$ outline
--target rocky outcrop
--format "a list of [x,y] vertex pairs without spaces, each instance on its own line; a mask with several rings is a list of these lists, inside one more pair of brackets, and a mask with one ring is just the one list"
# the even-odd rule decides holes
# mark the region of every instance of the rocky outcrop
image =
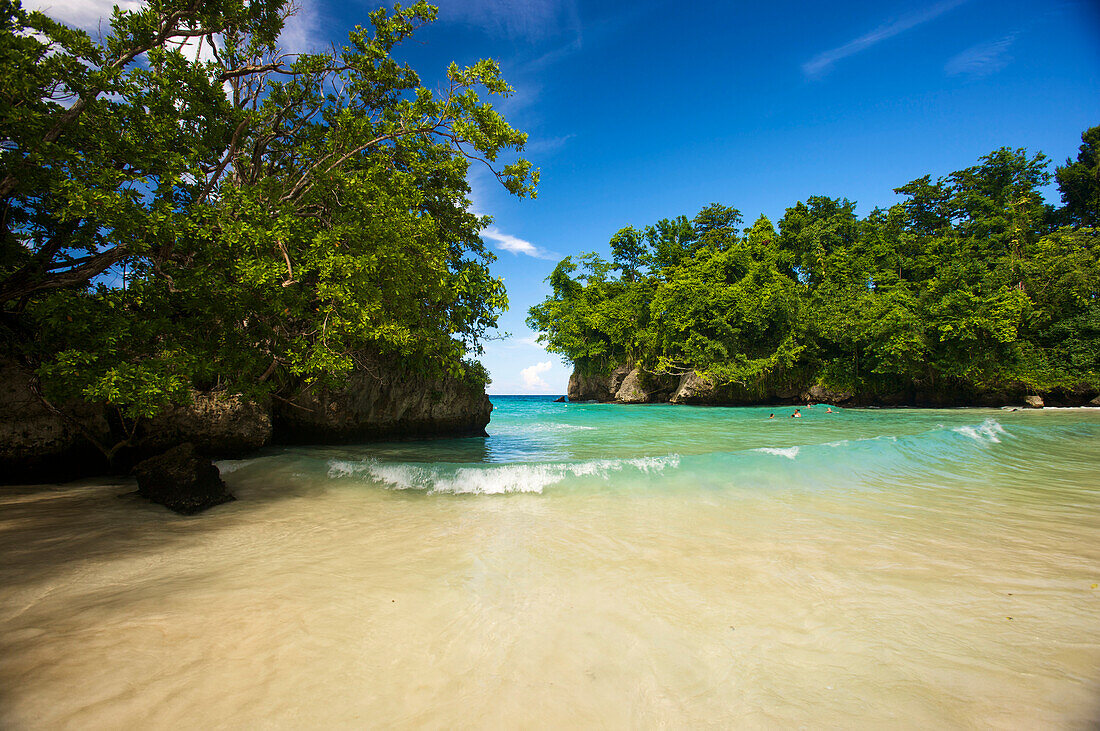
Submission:
[[637,368],[633,368],[623,379],[615,394],[615,401],[619,403],[630,404],[647,403],[650,399],[650,394],[644,387],[644,378],[641,370]]
[[192,443],[201,454],[219,457],[237,455],[260,448],[272,440],[272,420],[268,409],[258,404],[246,401],[239,397],[218,393],[194,393],[191,404],[170,406],[152,419],[140,423],[134,439],[134,447],[144,454],[155,454],[185,442]]
[[1023,404],[1033,408],[1048,406],[1100,406],[1100,397],[1095,387],[1084,383],[1059,387],[1037,394],[1028,394],[1028,385],[1018,382],[1005,383],[995,387],[980,388],[971,384],[950,381],[897,383],[896,389],[856,393],[850,389],[831,387],[795,373],[781,375],[770,381],[749,386],[736,383],[722,384],[693,370],[675,379],[670,376],[657,376],[627,363],[606,375],[585,373],[575,370],[570,380],[570,400],[590,400],[624,403],[665,403],[722,406],[778,405],[817,402],[857,407],[894,407],[911,406],[936,408],[966,406],[1019,406]]
[[570,402],[598,401],[603,402],[611,400],[612,392],[608,385],[608,376],[583,374],[578,370],[574,370],[569,379],[567,390],[567,395]]
[[371,363],[349,375],[345,385],[338,389],[323,387],[304,388],[287,400],[273,402],[274,441],[278,443],[336,443],[386,439],[446,436],[486,436],[485,427],[489,423],[492,406],[482,387],[452,378],[426,379],[404,367],[377,363]]
[[701,404],[712,403],[717,399],[716,386],[713,381],[692,371],[682,375],[676,388],[669,401],[675,404]]
[[65,404],[61,414],[46,406],[31,387],[33,375],[11,360],[0,359],[0,483],[58,481],[99,474],[126,472],[135,463],[186,442],[192,444],[196,452],[208,457],[240,456],[270,443],[318,443],[449,436],[484,436],[492,407],[482,387],[452,378],[425,379],[406,368],[374,362],[352,373],[343,387],[335,389],[302,389],[290,403],[274,400],[275,406],[258,404],[221,393],[194,393],[192,404],[171,406],[152,419],[140,422],[128,443],[109,462],[92,440],[108,448],[128,438],[116,414],[99,405],[84,403]]
[[31,388],[32,374],[11,359],[0,359],[0,479],[7,482],[19,482],[31,479],[54,480],[70,479],[89,473],[83,466],[90,466],[93,472],[107,468],[107,460],[85,435],[100,441],[109,441],[111,430],[102,408],[86,403],[63,404],[65,416],[46,406]]
[[834,404],[841,404],[851,400],[855,395],[851,392],[846,390],[836,389],[831,389],[820,384],[815,384],[802,394],[802,399],[809,402],[822,402]]
[[618,399],[620,393],[626,380],[632,375],[634,375],[634,380],[638,381],[638,371],[633,364],[630,363],[617,366],[611,373],[608,379],[609,398]]
[[669,397],[676,389],[677,382],[672,376],[657,376],[649,373],[631,363],[619,365],[608,373],[593,373],[577,369],[570,375],[568,395],[570,402],[584,401],[611,402],[630,404],[661,402],[667,401]]
[[206,457],[198,455],[193,444],[185,443],[174,447],[163,454],[142,461],[134,467],[133,473],[138,483],[138,492],[144,497],[182,515],[193,515],[214,506],[236,499],[228,491],[220,476],[218,468]]

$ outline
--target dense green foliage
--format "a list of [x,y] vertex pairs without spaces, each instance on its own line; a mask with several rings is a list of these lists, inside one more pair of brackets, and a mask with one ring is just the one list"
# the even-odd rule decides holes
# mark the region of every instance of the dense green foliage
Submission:
[[761,395],[782,390],[783,384],[817,382],[866,394],[966,385],[981,389],[1016,384],[1035,390],[1100,385],[1100,204],[1100,126],[1086,131],[1078,160],[1056,169],[1065,207],[1057,210],[1044,203],[1039,190],[1051,181],[1045,156],[1004,148],[986,155],[974,166],[933,182],[928,175],[896,189],[905,201],[859,218],[851,200],[814,196],[787,209],[776,229],[764,216],[744,230],[738,210],[713,203],[693,218],[664,219],[643,230],[626,227],[611,238],[611,262],[593,253],[561,261],[548,279],[553,294],[530,310],[529,322],[549,349],[573,361],[582,372],[599,373],[621,363],[633,362],[656,375],[677,375],[696,369],[719,383],[735,383]]
[[487,268],[493,258],[478,234],[487,221],[468,213],[467,166],[485,163],[512,194],[533,195],[539,172],[515,155],[527,142],[480,96],[511,93],[492,60],[448,69],[445,89],[433,93],[391,51],[436,14],[425,2],[370,13],[368,26],[353,29],[347,46],[328,54],[287,55],[277,43],[289,7],[284,0],[153,0],[138,11],[114,13],[110,30],[100,42],[8,0],[0,0],[0,337],[7,352],[37,370],[47,396],[108,402],[129,418],[148,416],[200,386],[259,395],[346,373],[363,353],[400,359],[431,372],[484,380],[484,369],[465,361],[507,304],[503,285]]

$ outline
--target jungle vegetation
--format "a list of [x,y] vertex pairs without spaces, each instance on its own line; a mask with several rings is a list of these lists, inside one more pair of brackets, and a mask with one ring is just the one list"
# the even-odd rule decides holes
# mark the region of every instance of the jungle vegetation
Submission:
[[345,47],[326,53],[291,54],[279,45],[280,30],[293,8],[284,0],[152,0],[135,11],[116,11],[100,38],[0,0],[0,348],[36,373],[43,398],[57,405],[71,398],[112,405],[124,419],[136,420],[191,397],[192,389],[219,389],[259,399],[317,379],[339,380],[365,352],[414,364],[426,374],[447,374],[483,383],[486,371],[469,359],[508,302],[502,282],[487,267],[494,258],[479,236],[487,220],[468,213],[467,166],[486,164],[511,194],[533,197],[539,172],[520,156],[527,136],[511,127],[487,100],[511,93],[493,60],[447,69],[442,91],[429,90],[414,69],[394,59],[393,49],[435,18],[436,9],[423,2],[371,12],[366,26],[352,29]]
[[528,322],[549,350],[570,359],[581,373],[606,373],[619,364],[635,363],[651,374],[674,376],[695,370],[722,384],[737,384],[761,396],[789,383],[819,384],[865,394],[964,386],[980,390],[1019,384],[1035,392],[1100,384],[1100,138],[1100,126],[1083,132],[1079,155],[1053,171],[1063,202],[1059,208],[1045,203],[1040,191],[1053,181],[1046,156],[1003,147],[981,158],[976,165],[935,180],[927,175],[895,189],[903,201],[859,217],[851,200],[817,195],[787,208],[777,227],[763,215],[744,229],[741,211],[715,202],[691,217],[665,218],[642,229],[626,226],[610,239],[611,260],[593,252],[563,259],[548,278],[553,293],[529,312]]

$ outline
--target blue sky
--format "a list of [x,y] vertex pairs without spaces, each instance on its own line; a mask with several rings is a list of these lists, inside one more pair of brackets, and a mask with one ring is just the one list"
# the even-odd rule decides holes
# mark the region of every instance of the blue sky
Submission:
[[[828,3],[586,2],[578,0],[440,0],[440,18],[399,51],[432,87],[451,60],[464,65],[488,56],[499,61],[516,94],[497,105],[514,126],[531,134],[527,156],[543,171],[538,200],[514,200],[482,171],[471,171],[474,208],[495,218],[483,237],[500,258],[492,267],[507,283],[512,308],[500,320],[510,339],[488,343],[483,360],[494,378],[489,393],[564,393],[569,370],[559,357],[542,351],[524,324],[527,309],[549,293],[544,280],[559,258],[582,251],[608,251],[608,238],[624,225],[640,226],[719,202],[740,208],[748,224],[762,213],[777,221],[788,206],[811,195],[845,196],[857,202],[860,214],[897,201],[892,189],[926,173],[936,177],[974,164],[978,157],[1003,145],[1045,152],[1057,164],[1076,154],[1082,130],[1100,123],[1100,1],[956,0]],[[376,4],[305,0],[287,35],[297,48],[339,42]],[[55,15],[86,26],[102,12],[103,0],[25,3],[51,6]]]

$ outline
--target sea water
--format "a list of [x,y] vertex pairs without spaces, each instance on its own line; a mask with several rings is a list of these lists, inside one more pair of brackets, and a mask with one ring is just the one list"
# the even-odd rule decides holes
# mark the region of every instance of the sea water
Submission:
[[288,728],[860,727],[1081,728],[1100,721],[1100,410],[865,410],[777,407],[743,409],[553,403],[542,397],[495,397],[489,438],[274,450],[252,459],[218,463],[238,501],[186,519],[129,495],[135,484],[126,479],[0,489],[0,728]]

